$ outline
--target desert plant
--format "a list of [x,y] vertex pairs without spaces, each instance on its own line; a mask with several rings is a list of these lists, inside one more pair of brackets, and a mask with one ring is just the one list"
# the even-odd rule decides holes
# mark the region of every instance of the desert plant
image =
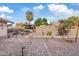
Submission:
[[51,36],[52,34],[51,30],[50,32],[49,30],[47,33],[47,36]]
[[43,31],[42,33],[43,37],[45,34]]

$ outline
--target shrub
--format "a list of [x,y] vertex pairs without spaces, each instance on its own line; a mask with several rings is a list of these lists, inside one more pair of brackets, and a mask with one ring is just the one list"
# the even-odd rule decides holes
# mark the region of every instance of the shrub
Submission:
[[51,36],[52,34],[51,30],[50,32],[49,30],[47,33],[47,36]]
[[43,37],[45,34],[43,31],[42,33]]

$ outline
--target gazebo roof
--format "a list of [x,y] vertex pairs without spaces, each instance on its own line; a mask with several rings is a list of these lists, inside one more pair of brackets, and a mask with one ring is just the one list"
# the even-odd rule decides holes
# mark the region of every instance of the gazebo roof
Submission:
[[12,23],[15,23],[13,22],[0,17],[0,21]]

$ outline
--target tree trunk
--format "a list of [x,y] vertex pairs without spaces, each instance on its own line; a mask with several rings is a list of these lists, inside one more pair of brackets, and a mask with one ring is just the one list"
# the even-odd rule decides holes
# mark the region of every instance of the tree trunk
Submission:
[[78,27],[77,29],[75,41],[76,42],[77,42],[78,36]]
[[30,26],[30,22],[29,20],[29,24]]
[[29,27],[31,30],[31,24],[29,20]]

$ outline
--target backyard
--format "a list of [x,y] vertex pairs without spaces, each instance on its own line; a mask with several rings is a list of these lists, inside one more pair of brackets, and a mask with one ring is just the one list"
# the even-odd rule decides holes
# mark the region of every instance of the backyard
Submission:
[[[46,4],[42,3],[38,4],[32,3],[34,4],[28,3],[30,4],[24,3],[25,4],[18,3],[6,4],[2,3],[1,5],[0,3],[0,14],[1,12],[0,17],[0,56],[79,56],[79,13],[78,13],[79,11],[77,7],[79,7],[79,5],[73,4],[63,4],[65,3],[61,4],[62,3],[58,4],[53,4],[49,3],[51,4],[45,3]],[[76,6],[75,7],[75,8],[72,7]]]
[[[37,38],[30,36],[25,37],[27,36],[17,36],[17,39],[16,37],[12,37],[7,39],[0,39],[0,55],[4,56],[8,55],[6,56],[23,56],[21,55],[26,56],[79,56],[79,51],[78,53],[79,47],[79,40],[76,42],[67,42],[61,38],[60,39],[54,38],[41,38],[43,37],[39,38]],[[22,52],[22,48],[24,48],[23,50]],[[72,39],[74,40],[73,37]]]

